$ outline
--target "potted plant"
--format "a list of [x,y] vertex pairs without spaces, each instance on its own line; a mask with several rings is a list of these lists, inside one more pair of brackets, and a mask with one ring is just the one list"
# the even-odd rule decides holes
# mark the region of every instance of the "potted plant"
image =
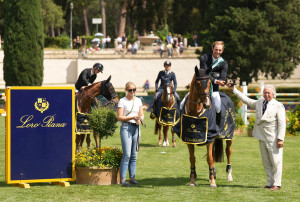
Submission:
[[[122,157],[122,152],[120,148],[114,147],[107,147],[101,148],[101,144],[100,147],[89,150],[85,149],[76,154],[75,158],[76,178],[76,183],[81,184],[103,185],[118,184],[120,183],[120,176],[119,169]],[[117,127],[117,119],[116,114],[112,108],[105,108],[97,107],[92,109],[91,114],[89,118],[90,125],[94,132],[97,132],[100,140],[104,137],[108,137],[113,135]]]
[[248,123],[247,127],[247,131],[248,137],[252,137],[252,134],[254,126],[255,120],[255,116],[253,115],[252,114],[248,120],[249,123]]

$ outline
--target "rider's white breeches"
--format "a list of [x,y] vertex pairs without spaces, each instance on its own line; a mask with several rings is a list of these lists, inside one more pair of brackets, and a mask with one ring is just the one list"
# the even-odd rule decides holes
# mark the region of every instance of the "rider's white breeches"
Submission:
[[214,92],[212,92],[212,98],[214,102],[217,114],[218,113],[220,113],[221,109],[221,100],[220,95],[218,91]]

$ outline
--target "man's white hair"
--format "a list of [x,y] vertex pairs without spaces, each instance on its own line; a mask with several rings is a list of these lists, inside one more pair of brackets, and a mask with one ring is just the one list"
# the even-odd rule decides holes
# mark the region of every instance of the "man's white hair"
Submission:
[[266,88],[270,88],[271,89],[275,99],[276,97],[276,90],[274,86],[272,85],[268,85],[264,86],[264,91]]

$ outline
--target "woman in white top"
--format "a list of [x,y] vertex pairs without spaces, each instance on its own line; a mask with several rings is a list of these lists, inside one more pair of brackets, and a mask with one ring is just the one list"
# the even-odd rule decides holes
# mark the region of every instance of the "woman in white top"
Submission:
[[122,145],[123,155],[120,168],[121,186],[130,186],[126,181],[126,177],[127,169],[129,169],[129,178],[130,176],[129,184],[139,184],[135,179],[136,164],[138,149],[138,139],[140,126],[141,122],[140,119],[144,121],[144,116],[142,108],[142,104],[141,99],[134,96],[135,90],[136,92],[136,87],[134,83],[130,81],[126,83],[125,90],[127,95],[125,97],[121,98],[118,104],[117,118],[122,124],[120,128],[120,133]]

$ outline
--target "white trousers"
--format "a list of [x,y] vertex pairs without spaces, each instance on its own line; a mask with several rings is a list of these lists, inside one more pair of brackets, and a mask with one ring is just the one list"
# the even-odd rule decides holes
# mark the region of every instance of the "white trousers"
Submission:
[[220,95],[218,91],[214,92],[212,92],[212,98],[214,102],[217,114],[218,113],[222,112],[221,111],[221,100]]
[[267,186],[281,186],[282,170],[283,152],[283,148],[278,148],[277,145],[277,140],[273,143],[262,141],[260,139],[259,143],[261,154],[263,164],[267,177]]

